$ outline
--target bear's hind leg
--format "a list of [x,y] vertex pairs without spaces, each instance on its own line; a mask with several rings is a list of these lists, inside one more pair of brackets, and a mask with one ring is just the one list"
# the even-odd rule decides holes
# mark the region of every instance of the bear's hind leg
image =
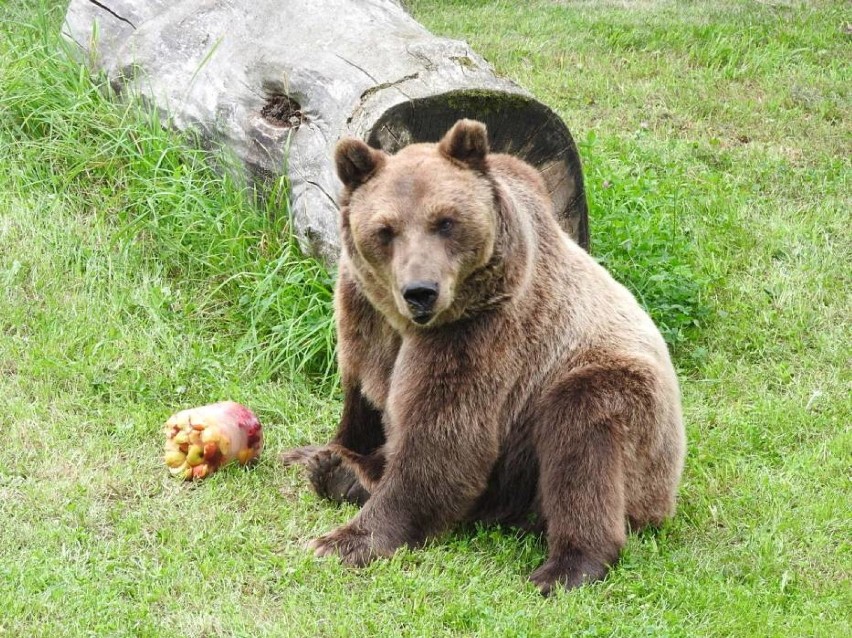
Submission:
[[569,589],[603,578],[611,565],[616,561],[625,542],[625,511],[623,439],[625,423],[647,415],[647,386],[643,372],[639,367],[595,363],[574,369],[542,398],[534,427],[534,439],[540,465],[539,495],[542,512],[547,525],[548,560],[529,577],[547,595],[557,583]]

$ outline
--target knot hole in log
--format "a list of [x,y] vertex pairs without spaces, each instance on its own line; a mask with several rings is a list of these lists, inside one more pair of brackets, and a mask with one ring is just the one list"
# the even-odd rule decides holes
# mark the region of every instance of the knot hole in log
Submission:
[[276,127],[283,128],[297,129],[309,120],[302,111],[301,106],[298,102],[289,96],[278,94],[269,97],[260,111],[261,115],[267,122]]

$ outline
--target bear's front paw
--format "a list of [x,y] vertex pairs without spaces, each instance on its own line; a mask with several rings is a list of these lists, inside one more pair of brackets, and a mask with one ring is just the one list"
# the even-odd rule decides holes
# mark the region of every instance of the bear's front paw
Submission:
[[343,563],[358,567],[365,566],[377,557],[391,555],[393,550],[378,543],[374,535],[354,524],[350,523],[320,537],[310,542],[308,547],[313,550],[316,556],[321,557],[337,554]]
[[531,574],[530,579],[540,590],[542,594],[546,596],[550,594],[556,585],[561,585],[567,589],[572,589],[587,583],[603,579],[609,569],[607,564],[579,550],[571,550],[555,556],[550,556],[547,561]]
[[369,498],[369,493],[361,484],[353,470],[341,463],[341,457],[328,446],[306,446],[287,451],[281,455],[281,461],[286,465],[302,465],[307,469],[309,480],[319,496],[335,502],[347,502],[359,505],[363,505]]

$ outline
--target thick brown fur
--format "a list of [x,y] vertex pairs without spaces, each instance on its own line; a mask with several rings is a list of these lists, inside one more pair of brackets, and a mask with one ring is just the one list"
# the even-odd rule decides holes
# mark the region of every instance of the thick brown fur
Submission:
[[[658,524],[673,514],[685,447],[677,380],[662,336],[634,298],[559,228],[539,172],[516,158],[489,152],[484,124],[463,119],[437,144],[415,144],[390,157],[355,140],[341,141],[335,160],[346,188],[341,205],[342,253],[336,299],[340,367],[346,397],[339,431],[330,445],[290,451],[284,461],[306,465],[318,494],[364,505],[353,521],[311,543],[317,555],[338,554],[345,563],[361,565],[406,545],[415,546],[460,522],[479,521],[524,525],[546,531],[548,559],[530,578],[547,594],[557,583],[570,588],[604,576],[624,545],[626,529]],[[420,281],[436,288],[436,299],[429,313],[413,305],[405,290]]]

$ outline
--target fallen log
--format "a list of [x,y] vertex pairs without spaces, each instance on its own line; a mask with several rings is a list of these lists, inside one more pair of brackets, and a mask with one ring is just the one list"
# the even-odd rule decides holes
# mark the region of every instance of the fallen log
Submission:
[[582,245],[588,247],[587,210],[579,155],[567,127],[555,113],[508,79],[497,76],[491,67],[465,43],[434,36],[412,18],[396,0],[71,0],[62,31],[95,70],[105,72],[118,95],[139,98],[158,109],[166,123],[178,129],[198,131],[204,144],[230,149],[243,163],[250,178],[262,181],[288,174],[293,227],[303,249],[332,263],[339,252],[336,199],[340,185],[333,170],[332,149],[339,138],[353,135],[390,152],[412,142],[437,141],[458,118],[469,117],[486,122],[493,150],[516,154],[539,168],[546,180],[560,224]]

